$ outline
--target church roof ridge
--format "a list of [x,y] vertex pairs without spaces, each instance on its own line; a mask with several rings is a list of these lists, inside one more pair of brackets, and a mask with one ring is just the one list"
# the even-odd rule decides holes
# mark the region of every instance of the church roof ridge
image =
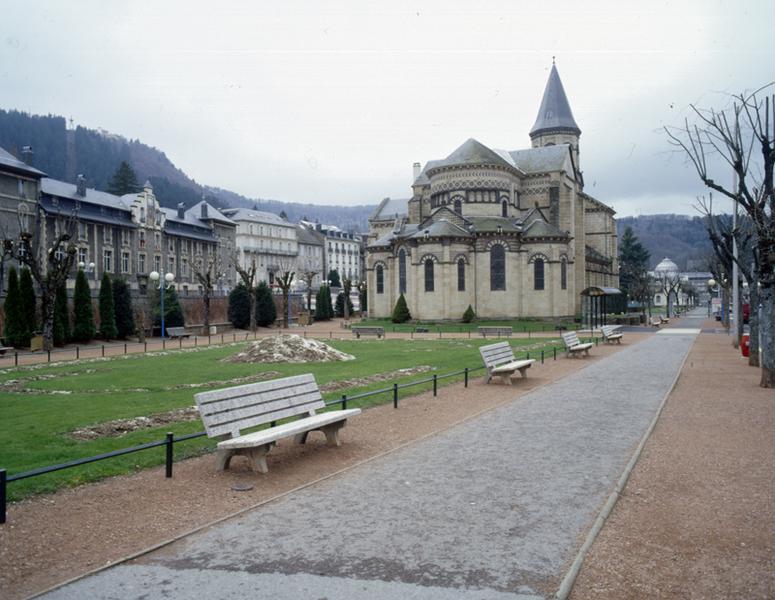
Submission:
[[557,132],[570,132],[580,136],[581,132],[573,116],[568,99],[556,67],[553,63],[536,120],[530,131],[530,137],[532,138],[542,133]]

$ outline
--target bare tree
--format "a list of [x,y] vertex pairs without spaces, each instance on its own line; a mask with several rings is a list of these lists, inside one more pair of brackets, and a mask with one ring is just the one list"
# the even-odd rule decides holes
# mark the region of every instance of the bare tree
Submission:
[[307,292],[307,309],[310,314],[312,313],[311,306],[312,288],[315,276],[321,272],[322,268],[320,265],[320,261],[312,259],[307,259],[301,266],[299,277],[305,283]]
[[44,237],[47,221],[45,211],[38,205],[35,210],[32,228],[19,213],[20,236],[18,241],[13,241],[10,246],[9,254],[21,264],[27,267],[41,294],[41,311],[43,327],[43,350],[53,350],[54,308],[57,289],[63,286],[71,272],[76,259],[77,247],[75,242],[76,236],[77,219],[75,214],[53,216],[54,233],[51,243],[46,247]]
[[295,271],[291,260],[279,259],[279,268],[274,277],[276,285],[281,289],[283,301],[283,320],[284,328],[289,328],[290,324],[289,319],[290,297],[292,286],[295,276]]
[[197,259],[192,266],[192,270],[197,281],[202,287],[203,315],[205,334],[209,328],[210,322],[210,303],[213,291],[218,281],[223,276],[222,262],[216,248],[204,259]]
[[352,279],[343,276],[342,281],[343,307],[343,317],[345,321],[348,321],[350,317],[349,312],[349,307],[350,295],[352,287]]
[[250,331],[255,332],[257,328],[256,323],[256,298],[255,291],[257,267],[256,266],[255,257],[250,260],[250,267],[244,268],[240,265],[239,258],[236,252],[232,254],[231,260],[234,267],[242,282],[248,290],[249,294],[250,318]]
[[[760,294],[762,317],[760,324],[762,347],[762,371],[760,386],[770,388],[775,387],[775,196],[773,192],[775,157],[775,96],[765,95],[764,100],[756,96],[775,84],[771,83],[753,93],[736,95],[731,107],[720,111],[700,109],[692,105],[694,121],[691,125],[687,119],[682,127],[665,129],[669,140],[687,156],[704,185],[730,199],[743,209],[751,220],[755,241],[754,247],[756,279],[761,286]],[[730,168],[736,177],[733,185],[721,184],[713,174],[720,168]]]

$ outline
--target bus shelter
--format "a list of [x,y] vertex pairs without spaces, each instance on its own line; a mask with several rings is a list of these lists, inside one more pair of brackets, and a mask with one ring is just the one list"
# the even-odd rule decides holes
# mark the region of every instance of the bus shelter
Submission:
[[582,300],[582,312],[583,322],[592,329],[602,326],[607,324],[606,320],[606,316],[610,308],[619,304],[622,293],[618,288],[590,286],[581,292]]

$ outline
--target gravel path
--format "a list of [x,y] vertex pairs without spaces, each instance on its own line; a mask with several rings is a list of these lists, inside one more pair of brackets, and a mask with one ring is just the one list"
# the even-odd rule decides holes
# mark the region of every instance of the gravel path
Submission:
[[500,407],[471,421],[189,537],[141,559],[109,569],[48,594],[46,598],[137,598],[146,597],[187,598],[202,594],[238,598],[248,594],[274,598],[325,597],[332,599],[357,598],[544,598],[554,591],[570,560],[670,387],[696,335],[680,333],[657,335],[597,362],[558,382],[524,395],[519,402]]

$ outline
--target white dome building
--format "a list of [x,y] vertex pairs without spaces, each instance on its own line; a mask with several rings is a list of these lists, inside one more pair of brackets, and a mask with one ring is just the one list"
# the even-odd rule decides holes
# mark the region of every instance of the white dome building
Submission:
[[675,306],[687,306],[689,303],[689,296],[681,290],[683,283],[687,281],[686,276],[681,273],[676,263],[666,256],[655,268],[650,275],[654,278],[655,290],[653,298],[653,306],[658,307],[666,307],[668,317],[672,314]]

